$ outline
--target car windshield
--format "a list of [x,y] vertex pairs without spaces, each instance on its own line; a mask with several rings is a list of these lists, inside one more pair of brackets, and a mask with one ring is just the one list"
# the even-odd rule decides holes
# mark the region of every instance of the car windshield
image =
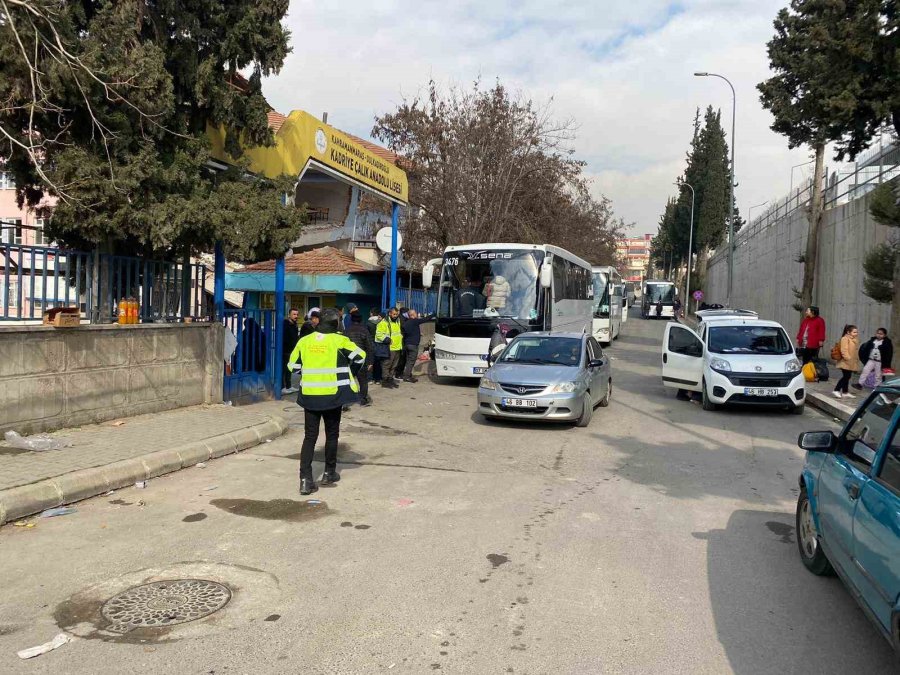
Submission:
[[737,325],[738,326],[714,326],[709,329],[709,336],[708,349],[710,353],[735,354],[788,355],[794,352],[790,341],[782,328],[778,327]]
[[526,336],[515,339],[503,353],[499,360],[504,363],[523,363],[545,365],[553,365],[576,366],[580,364],[581,356],[581,340],[576,338],[567,338],[547,336]]
[[543,252],[530,250],[473,250],[448,252],[444,258],[441,278],[440,297],[437,314],[439,318],[471,317],[476,318],[507,317],[527,321],[537,319],[539,314],[538,300],[539,270],[543,257]]
[[646,291],[647,299],[652,303],[662,302],[665,303],[672,303],[675,299],[675,288],[673,284],[648,284],[646,287]]

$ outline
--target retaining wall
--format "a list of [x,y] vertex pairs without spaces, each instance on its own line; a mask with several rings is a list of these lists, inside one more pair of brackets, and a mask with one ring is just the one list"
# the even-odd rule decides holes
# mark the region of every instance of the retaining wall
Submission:
[[0,434],[13,429],[23,435],[181,407],[222,401],[223,377],[224,328],[218,323],[190,323],[186,324],[94,325],[68,329],[38,326],[0,328]]
[[[889,327],[890,305],[879,305],[863,293],[864,273],[862,263],[866,252],[874,246],[887,240],[891,229],[877,224],[869,213],[870,197],[866,197],[826,210],[819,237],[817,275],[813,298],[826,322],[827,340],[823,355],[826,359],[831,345],[838,340],[844,324],[851,323],[859,326],[862,340],[868,339],[879,326]],[[792,289],[802,287],[802,265],[796,261],[805,251],[808,223],[806,211],[802,208],[739,241],[735,252],[732,306],[755,310],[764,318],[777,320],[794,339],[802,316],[792,307],[797,300]],[[727,294],[727,251],[717,253],[709,262],[705,292],[707,302],[724,304]]]

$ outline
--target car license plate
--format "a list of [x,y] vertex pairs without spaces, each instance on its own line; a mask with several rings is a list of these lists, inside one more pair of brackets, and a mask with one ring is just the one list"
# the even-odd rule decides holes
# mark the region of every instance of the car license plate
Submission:
[[778,390],[773,388],[744,388],[744,394],[749,396],[768,397],[773,397],[778,396]]
[[501,405],[508,407],[533,408],[537,408],[537,401],[535,400],[514,398],[503,398],[501,401]]
[[485,373],[487,369],[486,367],[473,367],[473,374],[480,375]]

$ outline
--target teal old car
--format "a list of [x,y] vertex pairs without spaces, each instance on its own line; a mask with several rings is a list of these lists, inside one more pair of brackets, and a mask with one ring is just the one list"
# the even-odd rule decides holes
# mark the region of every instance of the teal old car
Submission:
[[838,436],[830,431],[807,432],[800,435],[798,445],[808,453],[801,475],[796,515],[797,539],[803,564],[814,574],[821,575],[837,572],[860,605],[895,649],[900,653],[900,432],[900,379],[893,379],[876,389],[859,407]]

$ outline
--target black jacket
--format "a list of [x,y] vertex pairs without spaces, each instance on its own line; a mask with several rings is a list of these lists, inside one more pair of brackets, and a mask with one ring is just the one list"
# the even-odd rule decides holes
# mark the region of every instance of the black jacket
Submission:
[[351,322],[350,326],[345,331],[345,335],[358,347],[366,353],[366,365],[370,365],[374,362],[375,350],[375,345],[374,340],[367,327],[361,323]]
[[283,353],[289,355],[293,350],[299,338],[299,327],[297,323],[293,322],[288,319],[284,319],[283,324]]
[[411,347],[418,348],[421,341],[421,325],[428,322],[434,321],[435,317],[424,317],[416,319],[408,319],[401,325],[401,331],[403,338],[403,343],[404,347]]
[[[893,346],[890,338],[885,338],[880,348],[882,369],[891,368],[891,364],[893,355]],[[876,338],[873,337],[859,348],[859,356],[861,363],[865,364],[869,359],[871,353],[874,347],[874,342]]]

